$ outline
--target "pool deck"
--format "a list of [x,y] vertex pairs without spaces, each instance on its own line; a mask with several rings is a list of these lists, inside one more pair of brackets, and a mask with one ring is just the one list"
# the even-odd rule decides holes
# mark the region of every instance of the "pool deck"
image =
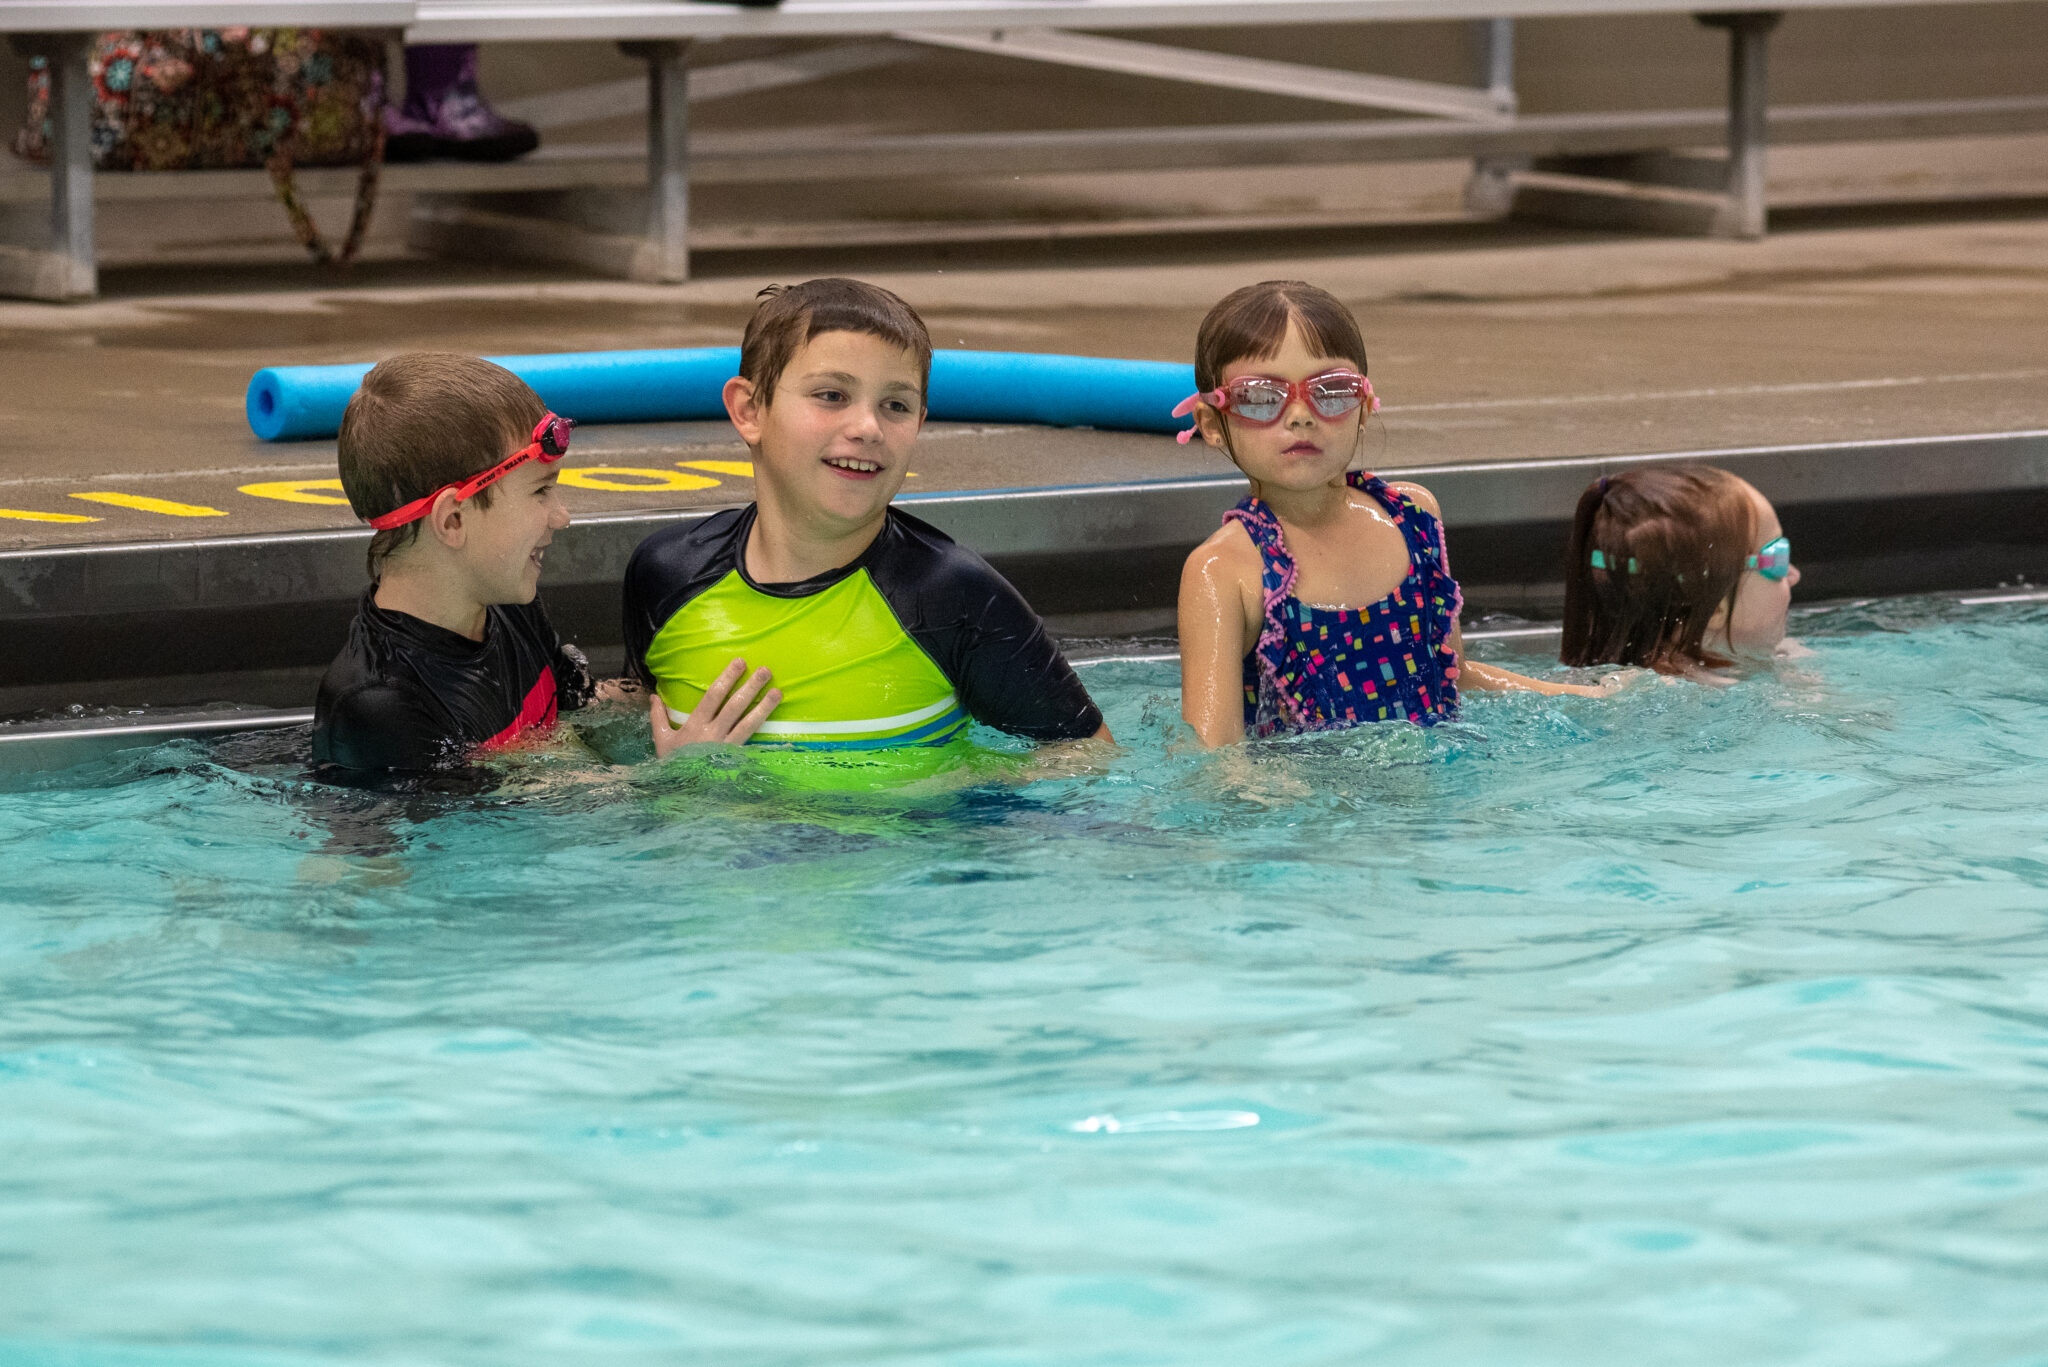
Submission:
[[[108,299],[76,307],[0,303],[0,415],[20,437],[0,473],[0,550],[352,527],[346,508],[242,492],[248,486],[333,478],[333,442],[259,443],[240,414],[247,377],[262,364],[359,361],[419,348],[508,353],[732,343],[759,285],[807,270],[857,272],[900,291],[926,314],[938,345],[1186,359],[1202,311],[1229,286],[1287,275],[1326,284],[1360,312],[1385,410],[1369,439],[1369,461],[1378,469],[2048,429],[2048,207],[1939,222],[1798,226],[1755,244],[1493,228],[1244,235],[1201,246],[1178,240],[1099,242],[1017,255],[949,249],[950,263],[908,270],[905,250],[846,259],[703,260],[707,278],[673,288],[530,276],[450,273],[434,263],[379,263],[317,290],[311,271],[113,273]],[[1228,475],[1212,452],[1158,435],[936,424],[925,437],[907,493],[1039,488]],[[617,485],[696,484],[692,489],[571,489],[571,510],[582,516],[720,506],[747,499],[748,481],[726,470],[678,469],[678,461],[744,462],[745,453],[722,422],[588,427],[566,465],[649,471],[593,477]],[[78,497],[125,494],[212,512],[184,514]]]
[[[110,272],[107,298],[78,307],[0,303],[1,412],[18,438],[0,472],[0,615],[15,642],[0,670],[0,714],[65,702],[300,699],[361,587],[361,529],[328,490],[291,487],[334,477],[332,441],[261,444],[240,412],[247,377],[262,364],[361,361],[415,348],[517,353],[732,343],[761,284],[813,274],[858,274],[893,287],[922,309],[939,345],[1185,360],[1202,312],[1229,287],[1263,278],[1300,277],[1331,287],[1360,313],[1385,411],[1367,437],[1373,468],[1421,473],[1443,499],[1460,573],[1482,607],[1538,605],[1553,591],[1564,520],[1586,479],[1617,464],[1689,453],[1742,469],[1785,507],[1814,595],[1984,586],[2048,574],[2048,205],[2033,202],[1894,217],[1832,215],[1786,225],[1759,244],[1646,238],[1481,225],[1135,239],[702,258],[702,279],[671,288],[379,262],[329,282],[307,270]],[[1232,471],[1209,450],[1162,435],[944,423],[927,429],[904,494],[927,516],[988,555],[1069,632],[1158,626],[1181,556],[1238,494]],[[588,472],[566,494],[579,525],[558,539],[545,584],[556,618],[599,650],[616,639],[616,577],[631,546],[657,524],[747,500],[746,452],[720,422],[587,427],[564,469]],[[1925,492],[1925,513],[1901,541],[1902,510]],[[227,669],[269,681],[220,685]]]

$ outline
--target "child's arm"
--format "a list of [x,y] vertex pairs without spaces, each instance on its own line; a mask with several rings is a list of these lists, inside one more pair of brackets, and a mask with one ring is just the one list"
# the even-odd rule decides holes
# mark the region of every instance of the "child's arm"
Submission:
[[318,762],[365,776],[388,774],[413,775],[462,767],[468,755],[450,731],[450,719],[436,713],[419,692],[379,680],[330,698],[324,683],[317,714],[314,754]]
[[[1606,696],[1611,690],[1601,686],[1588,686],[1540,680],[1496,666],[1467,660],[1463,650],[1461,624],[1453,623],[1451,641],[1459,671],[1457,680],[1460,690],[1489,691],[1528,691],[1547,696],[1574,695],[1593,697]],[[1441,523],[1442,514],[1435,496],[1423,486],[1410,482],[1398,482],[1389,486],[1404,494]]]
[[1607,697],[1613,689],[1599,685],[1581,685],[1541,680],[1495,666],[1466,660],[1459,643],[1460,672],[1458,681],[1461,689],[1484,691],[1528,691],[1548,696],[1573,695],[1592,697]]
[[736,658],[719,674],[680,726],[671,722],[666,704],[658,692],[650,690],[649,711],[657,759],[665,759],[681,747],[699,744],[744,744],[770,716],[782,698],[781,690],[768,687],[772,674],[764,666],[746,677],[745,661]]
[[1042,744],[1091,740],[1114,742],[1103,715],[1035,612],[1015,588],[978,556],[949,542],[917,588],[914,616],[927,625],[911,632],[914,640],[940,665],[969,715],[979,722]]
[[1246,593],[1248,584],[1256,592],[1261,578],[1257,551],[1242,528],[1233,523],[1219,530],[1193,552],[1183,567],[1177,611],[1181,650],[1182,716],[1204,746],[1217,747],[1243,740],[1243,659],[1248,652]]

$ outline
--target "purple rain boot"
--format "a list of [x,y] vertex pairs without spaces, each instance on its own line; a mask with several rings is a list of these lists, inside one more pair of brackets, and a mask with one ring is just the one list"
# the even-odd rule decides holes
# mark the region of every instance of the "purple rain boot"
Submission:
[[436,157],[493,162],[506,161],[533,151],[539,144],[538,132],[530,125],[504,118],[488,105],[477,86],[477,48],[474,44],[410,46],[406,48],[407,92],[403,107],[385,107],[386,159],[392,162],[414,162]]

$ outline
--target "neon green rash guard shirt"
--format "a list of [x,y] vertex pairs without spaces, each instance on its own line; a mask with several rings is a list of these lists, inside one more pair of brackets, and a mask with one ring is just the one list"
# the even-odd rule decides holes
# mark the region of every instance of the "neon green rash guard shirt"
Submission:
[[1090,737],[1102,726],[1101,714],[1029,605],[1006,580],[977,555],[916,518],[891,507],[876,539],[854,563],[798,583],[760,584],[747,575],[743,554],[757,514],[753,505],[655,532],[637,548],[624,577],[624,631],[628,668],[660,693],[674,717],[685,716],[734,657],[770,669],[784,699],[753,741],[816,750],[857,751],[946,745],[963,737],[970,719],[1029,739],[1044,741]]

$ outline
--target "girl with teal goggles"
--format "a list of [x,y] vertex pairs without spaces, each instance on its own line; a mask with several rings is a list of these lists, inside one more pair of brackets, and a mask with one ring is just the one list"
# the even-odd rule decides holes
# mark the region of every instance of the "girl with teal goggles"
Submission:
[[1784,642],[1791,596],[1801,577],[1775,508],[1759,490],[1731,472],[1709,466],[1650,464],[1592,481],[1575,508],[1567,566],[1559,660],[1567,665],[1631,664],[1678,676],[1699,677],[1776,657]]
[[[1757,551],[1746,558],[1745,567],[1772,581],[1781,581],[1788,577],[1792,568],[1790,540],[1782,535],[1768,542]],[[1590,564],[1597,569],[1620,568],[1612,565],[1602,551],[1596,548],[1590,552]],[[1626,567],[1630,574],[1639,572],[1638,562],[1631,556]]]

